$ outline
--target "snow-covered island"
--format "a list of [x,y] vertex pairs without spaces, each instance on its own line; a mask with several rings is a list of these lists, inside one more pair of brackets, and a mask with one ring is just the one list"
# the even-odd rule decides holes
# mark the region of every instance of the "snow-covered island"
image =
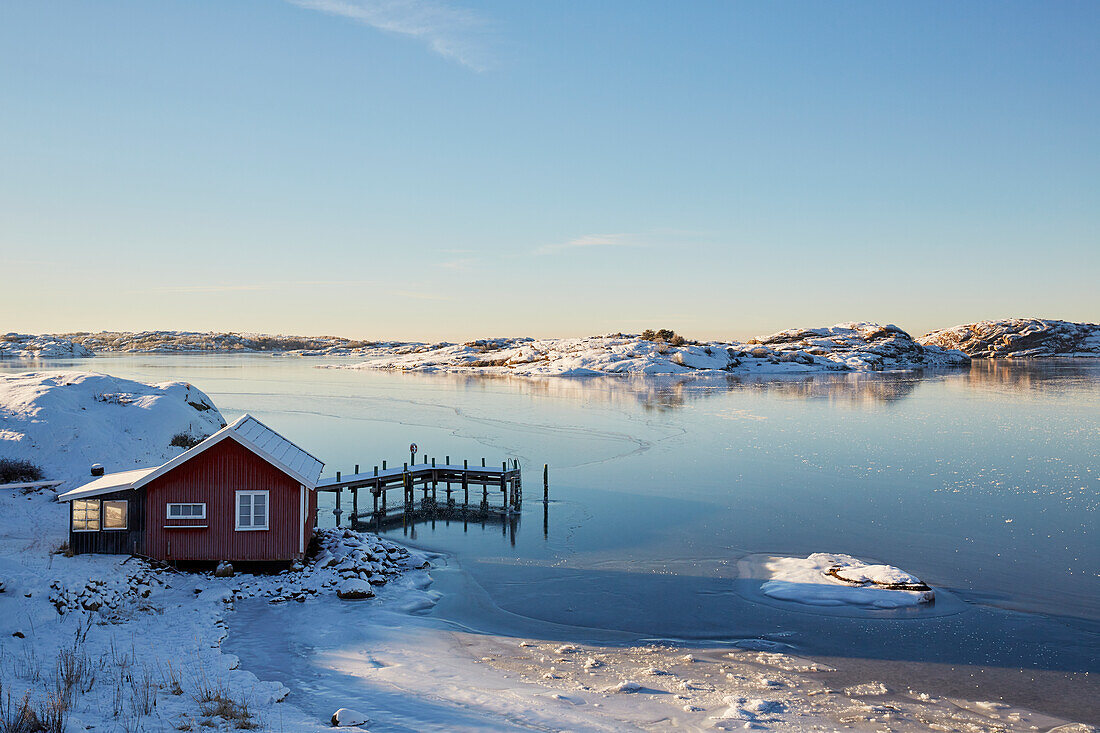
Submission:
[[934,331],[919,338],[920,344],[948,349],[958,349],[975,358],[1100,357],[1100,324],[1026,318],[1017,318],[971,323]]
[[160,331],[136,332],[79,332],[60,334],[54,338],[68,340],[96,353],[285,353],[309,356],[328,356],[361,353],[366,349],[385,346],[385,343],[367,342],[332,336],[305,337],[301,336],[222,332]]
[[56,335],[33,335],[14,333],[0,334],[0,358],[36,359],[59,358],[85,358],[94,356],[92,351],[72,339]]
[[675,338],[619,334],[581,338],[555,339],[510,338],[476,340],[465,343],[402,348],[344,368],[416,371],[460,371],[527,376],[580,376],[614,374],[685,374],[705,371],[774,374],[831,371],[889,371],[964,365],[971,361],[966,354],[934,345],[922,345],[897,326],[868,323],[845,323],[825,328],[788,330],[745,342],[719,342],[691,343]]

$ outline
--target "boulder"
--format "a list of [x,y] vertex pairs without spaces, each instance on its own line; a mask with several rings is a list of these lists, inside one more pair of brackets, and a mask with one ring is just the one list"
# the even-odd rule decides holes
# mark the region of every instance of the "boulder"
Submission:
[[234,569],[231,563],[224,561],[220,561],[214,573],[215,577],[234,577]]
[[349,600],[358,600],[370,598],[374,596],[371,584],[356,577],[341,582],[337,590],[337,595],[340,599]]
[[334,712],[331,718],[331,724],[335,727],[351,727],[363,725],[369,722],[369,718],[364,714],[355,710],[346,708],[341,708]]

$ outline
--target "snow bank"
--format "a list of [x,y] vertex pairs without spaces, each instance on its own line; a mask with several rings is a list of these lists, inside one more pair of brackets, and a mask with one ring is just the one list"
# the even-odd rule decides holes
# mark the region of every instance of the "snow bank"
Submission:
[[1061,356],[1100,357],[1100,324],[1083,323],[1027,318],[976,322],[934,331],[917,339],[923,345],[960,350],[973,357],[998,358],[1017,358]]
[[183,432],[196,437],[210,435],[226,423],[208,396],[190,384],[179,382],[150,384],[88,372],[33,372],[0,377],[0,457],[30,460],[42,468],[46,479],[60,479],[75,484],[86,480],[92,463],[102,463],[108,473],[163,463],[185,449],[169,445],[174,435]]
[[846,323],[828,328],[785,331],[745,343],[733,342],[711,342],[676,346],[624,334],[570,339],[488,339],[465,343],[401,348],[358,364],[335,368],[465,372],[530,376],[560,376],[682,374],[712,371],[773,374],[836,371],[908,370],[928,366],[962,365],[970,360],[964,353],[933,346],[922,346],[900,328],[867,323]]
[[776,599],[818,606],[852,605],[879,608],[898,608],[933,602],[935,592],[915,577],[893,566],[868,563],[848,555],[823,553],[814,553],[806,558],[774,557],[767,561],[764,566],[772,578],[763,583],[761,590],[765,595]]
[[83,358],[95,356],[90,350],[68,338],[52,335],[32,335],[13,333],[8,333],[0,336],[0,358],[42,359],[47,358]]

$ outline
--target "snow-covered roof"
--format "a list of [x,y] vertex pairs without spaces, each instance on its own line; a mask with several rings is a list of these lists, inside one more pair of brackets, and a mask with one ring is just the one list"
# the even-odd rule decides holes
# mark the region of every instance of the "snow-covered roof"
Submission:
[[133,488],[133,484],[157,469],[152,467],[105,474],[84,485],[58,496],[58,501],[66,501]]
[[246,414],[161,466],[107,474],[59,496],[57,500],[65,502],[76,499],[129,489],[138,489],[225,439],[229,438],[244,446],[277,468],[311,489],[315,488],[324,465],[321,461],[269,428],[251,415]]

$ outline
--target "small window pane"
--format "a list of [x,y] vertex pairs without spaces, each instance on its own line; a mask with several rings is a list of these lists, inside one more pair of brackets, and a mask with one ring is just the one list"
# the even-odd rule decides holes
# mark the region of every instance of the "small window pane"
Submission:
[[169,508],[169,517],[178,517],[182,516],[184,505],[174,504],[170,504],[168,508]]
[[263,494],[256,494],[253,498],[253,526],[262,527],[267,525],[266,498]]
[[103,518],[103,529],[127,529],[128,502],[125,500],[108,500],[103,502],[102,506]]
[[251,504],[252,496],[248,494],[241,494],[239,498],[238,525],[242,527],[251,527]]

